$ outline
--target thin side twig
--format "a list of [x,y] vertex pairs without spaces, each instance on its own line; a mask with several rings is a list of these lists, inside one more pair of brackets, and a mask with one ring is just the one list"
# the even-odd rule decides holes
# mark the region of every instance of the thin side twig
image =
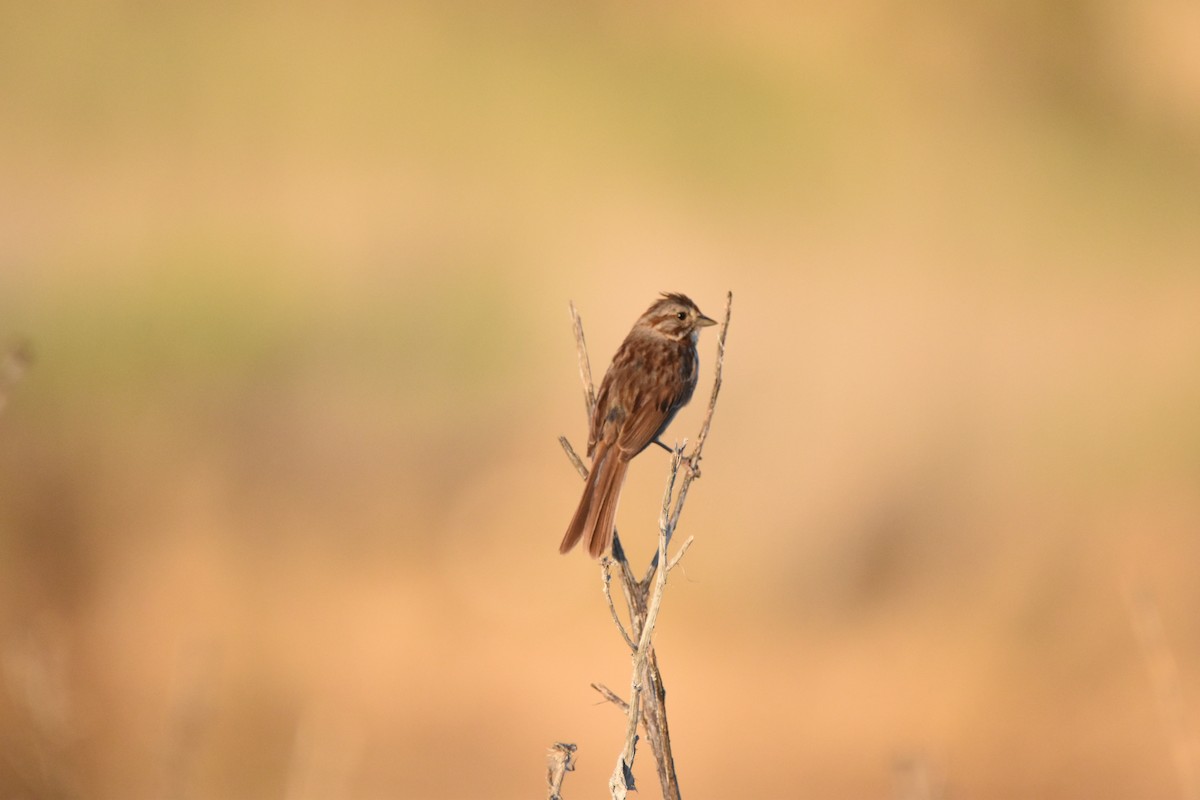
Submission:
[[584,390],[585,402],[587,413],[587,418],[590,422],[595,406],[595,392],[581,318],[572,300],[569,307],[573,325],[573,330],[577,345],[580,375]]
[[567,456],[580,475],[582,479],[587,480],[589,473],[589,469],[585,466],[565,435],[559,435],[559,442]]
[[644,707],[643,726],[647,731],[656,762],[656,768],[664,800],[680,800],[680,790],[678,778],[675,768],[666,709],[666,691],[658,664],[655,650],[651,648],[647,664],[646,683],[649,690]]
[[591,687],[599,693],[607,701],[615,705],[624,711],[628,711],[628,703],[609,688],[602,684],[592,683]]
[[724,317],[718,341],[718,348],[713,387],[706,413],[697,439],[695,448],[688,459],[693,469],[698,465],[703,447],[709,434],[712,419],[722,382],[722,372],[727,334],[731,318],[732,292],[728,291]]
[[667,568],[668,573],[676,567],[693,543],[695,537],[689,536],[682,544],[674,557],[669,562]]
[[622,637],[625,641],[631,651],[636,650],[637,646],[627,632],[615,608],[611,592],[611,566],[613,562],[607,557],[603,557],[601,562],[603,581],[603,589],[607,604],[612,618]]

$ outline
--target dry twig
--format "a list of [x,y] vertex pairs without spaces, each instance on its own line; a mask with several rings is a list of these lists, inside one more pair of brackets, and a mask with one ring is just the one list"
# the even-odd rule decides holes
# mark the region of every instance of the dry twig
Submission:
[[627,632],[616,610],[611,593],[611,572],[612,560],[605,556],[601,561],[604,593],[612,618],[620,633],[631,651],[636,651],[637,647]]
[[587,418],[590,422],[595,406],[595,393],[584,335],[581,318],[572,301],[569,306],[573,324],[573,330],[577,345],[580,375],[584,390]]
[[589,474],[588,469],[574,450],[569,441],[565,436],[559,436],[559,442],[567,456],[580,475],[582,479],[586,481]]
[[605,685],[592,682],[591,687],[599,693],[607,701],[617,706],[624,711],[628,711],[628,703]]

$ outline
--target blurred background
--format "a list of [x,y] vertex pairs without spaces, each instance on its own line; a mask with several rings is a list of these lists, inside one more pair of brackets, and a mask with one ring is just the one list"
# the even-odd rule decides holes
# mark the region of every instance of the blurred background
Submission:
[[[688,798],[1190,798],[1200,796],[1200,414],[1200,7],[1180,0],[873,3],[184,3],[76,2],[6,5],[0,45],[0,342],[27,342],[35,360],[20,382],[10,358],[0,433],[0,793],[12,798],[508,798],[544,796],[544,750],[557,739],[580,746],[566,797],[601,797],[624,733],[620,715],[587,686],[595,680],[627,693],[629,662],[603,604],[598,568],[583,555],[555,552],[582,486],[555,438],[587,439],[566,303],[580,307],[598,379],[628,327],[660,291],[685,291],[712,317],[735,292],[723,394],[681,531],[697,540],[667,592],[657,640],[682,787]],[[620,512],[621,534],[639,565],[651,554],[667,456],[652,449],[634,463]],[[695,437],[703,401],[679,415],[667,438]],[[700,399],[708,394],[717,337],[704,334]],[[644,795],[659,796],[647,749],[636,765]]]

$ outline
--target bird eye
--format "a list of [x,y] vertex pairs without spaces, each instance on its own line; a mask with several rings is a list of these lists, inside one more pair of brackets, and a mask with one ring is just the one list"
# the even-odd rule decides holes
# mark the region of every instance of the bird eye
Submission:
[[676,318],[681,321],[686,319],[687,315],[685,311],[680,311],[676,313]]

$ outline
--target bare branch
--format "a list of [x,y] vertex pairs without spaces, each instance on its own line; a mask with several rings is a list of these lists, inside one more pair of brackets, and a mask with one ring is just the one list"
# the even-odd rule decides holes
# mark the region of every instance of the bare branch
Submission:
[[672,460],[667,484],[664,493],[659,521],[659,527],[668,539],[673,531],[671,508],[671,502],[674,491],[675,482],[679,472],[679,468],[683,461],[683,454],[688,441],[685,439],[681,442],[676,444],[672,451]]
[[592,683],[591,687],[603,696],[605,700],[617,706],[623,711],[628,711],[628,703],[615,693],[602,684]]
[[583,479],[586,481],[589,475],[589,471],[575,451],[565,435],[560,435],[559,442],[567,456]]
[[572,743],[556,742],[550,749],[548,755],[548,771],[547,775],[548,789],[548,800],[562,800],[561,791],[566,772],[574,771],[575,767],[574,755],[577,749],[576,745]]
[[675,568],[683,557],[694,541],[694,537],[689,536],[681,546],[675,555],[668,564],[667,570],[669,572]]
[[584,391],[585,405],[589,422],[592,417],[596,401],[594,387],[581,318],[572,300],[569,304],[573,325],[573,330],[577,346],[580,376]]
[[607,557],[603,557],[601,561],[604,594],[613,620],[626,643],[631,651],[636,650],[636,645],[631,638],[623,625],[615,608],[611,593],[611,573],[610,568],[613,562]]

